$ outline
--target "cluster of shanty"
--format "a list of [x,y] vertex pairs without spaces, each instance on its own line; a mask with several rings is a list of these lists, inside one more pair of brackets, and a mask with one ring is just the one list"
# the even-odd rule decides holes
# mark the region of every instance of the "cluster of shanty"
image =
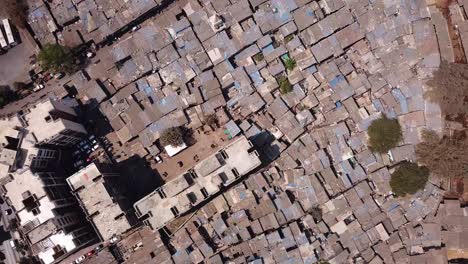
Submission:
[[[184,127],[201,132],[207,116],[215,115],[228,139],[197,163],[169,178],[165,184],[133,205],[136,216],[149,227],[130,235],[135,242],[129,248],[121,245],[121,258],[133,263],[314,263],[323,260],[334,263],[446,263],[451,259],[463,258],[467,248],[468,213],[457,200],[444,200],[444,192],[432,178],[424,189],[410,197],[398,198],[393,195],[389,183],[391,173],[400,161],[416,161],[414,145],[421,141],[421,131],[428,128],[442,134],[444,125],[439,106],[425,99],[426,81],[442,60],[455,61],[447,20],[436,6],[421,0],[396,1],[330,0],[183,0],[168,4],[152,1],[66,0],[44,4],[41,0],[31,12],[30,25],[42,43],[58,42],[72,46],[92,41],[98,49],[87,68],[63,80],[62,95],[72,88],[81,102],[96,107],[110,124],[112,131],[107,138],[114,143],[117,161],[136,156],[152,160],[168,151],[158,143],[164,130],[174,127]],[[367,127],[382,115],[397,119],[403,129],[403,139],[399,146],[384,154],[372,153],[367,146]],[[463,41],[467,32],[464,6],[453,3],[449,8],[450,22],[456,22]],[[93,225],[105,240],[128,229],[130,224],[124,221],[119,231],[109,230],[111,221],[101,216]],[[160,8],[160,14],[142,21],[141,16]],[[162,164],[178,158],[191,146],[170,156]],[[80,179],[77,189],[69,179],[68,184],[85,195]],[[88,262],[103,263],[98,256]],[[132,28],[128,33],[118,34],[125,28]]]

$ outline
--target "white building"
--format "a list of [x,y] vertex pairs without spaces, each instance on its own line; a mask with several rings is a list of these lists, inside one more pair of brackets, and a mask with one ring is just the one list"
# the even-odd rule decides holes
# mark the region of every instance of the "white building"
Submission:
[[33,134],[24,127],[19,117],[15,116],[15,117],[0,120],[0,179],[6,177],[9,172],[12,172],[19,168],[28,168],[35,171],[45,170],[50,161],[56,161],[60,159],[60,151],[53,149],[42,147],[36,145],[37,142]]
[[102,241],[107,241],[115,235],[119,235],[131,228],[130,220],[132,220],[132,215],[127,214],[127,210],[131,209],[131,205],[122,194],[118,184],[119,174],[111,171],[107,168],[103,166],[99,167],[93,163],[77,172],[66,180],[71,189],[78,200],[88,219],[91,223]]
[[79,141],[86,133],[84,127],[76,122],[76,114],[71,107],[66,106],[56,101],[50,100],[39,104],[24,115],[0,120],[0,181],[6,201],[11,207],[15,213],[15,222],[8,224],[15,226],[31,249],[33,255],[39,257],[43,263],[52,263],[69,253],[97,239],[92,229],[79,212],[78,204],[72,194],[64,177],[56,172],[56,166],[60,164],[61,152],[58,147],[72,145]]
[[3,186],[8,202],[16,213],[18,229],[29,244],[34,255],[38,256],[44,263],[51,263],[56,259],[79,247],[92,241],[95,239],[94,234],[84,222],[81,216],[76,211],[76,201],[70,193],[64,178],[58,176],[51,172],[32,173],[30,169],[23,169],[9,174],[10,181]]
[[47,144],[59,146],[70,146],[78,143],[87,133],[83,125],[78,122],[76,113],[72,107],[68,106],[61,102],[53,100],[48,100],[37,104],[29,110],[29,112],[24,115],[24,119],[28,128],[33,134],[37,140],[38,144]]

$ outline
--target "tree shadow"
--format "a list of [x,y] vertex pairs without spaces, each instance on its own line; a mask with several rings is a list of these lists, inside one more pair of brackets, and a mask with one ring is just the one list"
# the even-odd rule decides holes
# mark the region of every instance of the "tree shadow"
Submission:
[[11,87],[7,85],[4,85],[0,86],[0,108],[2,108],[10,103],[15,101],[19,99],[19,97],[17,93],[11,89]]

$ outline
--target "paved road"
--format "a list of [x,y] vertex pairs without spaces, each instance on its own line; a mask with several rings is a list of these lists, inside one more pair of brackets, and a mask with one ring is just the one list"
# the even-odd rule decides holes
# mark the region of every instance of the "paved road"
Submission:
[[5,263],[8,264],[16,264],[19,259],[18,253],[13,249],[12,248],[10,244],[11,239],[4,241],[3,244],[4,251],[3,251],[5,255]]
[[70,80],[70,76],[66,76],[66,77],[60,80],[52,80],[45,84],[45,88],[36,92],[34,92],[26,97],[20,100],[11,103],[0,110],[0,117],[4,117],[7,116],[12,115],[24,109],[40,100],[42,98],[51,97],[63,97],[66,93],[65,89],[64,91],[63,85]]

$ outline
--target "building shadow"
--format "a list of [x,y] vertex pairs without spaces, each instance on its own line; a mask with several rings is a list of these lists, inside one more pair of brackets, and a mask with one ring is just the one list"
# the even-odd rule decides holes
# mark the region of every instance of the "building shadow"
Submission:
[[247,138],[252,142],[256,149],[263,164],[268,164],[277,158],[281,154],[281,150],[277,143],[278,143],[273,135],[268,131],[262,131],[255,135],[254,135]]
[[112,132],[112,128],[110,124],[106,118],[99,109],[99,103],[96,99],[92,98],[84,104],[81,105],[79,115],[83,124],[84,124],[88,132],[89,133],[97,136],[98,137],[103,137]]
[[153,170],[147,160],[137,155],[134,155],[128,159],[123,161],[116,164],[117,171],[121,174],[121,178],[122,182],[126,187],[128,199],[130,200],[132,204],[136,202],[145,196],[153,191],[158,187],[163,185],[164,181],[157,171]]

